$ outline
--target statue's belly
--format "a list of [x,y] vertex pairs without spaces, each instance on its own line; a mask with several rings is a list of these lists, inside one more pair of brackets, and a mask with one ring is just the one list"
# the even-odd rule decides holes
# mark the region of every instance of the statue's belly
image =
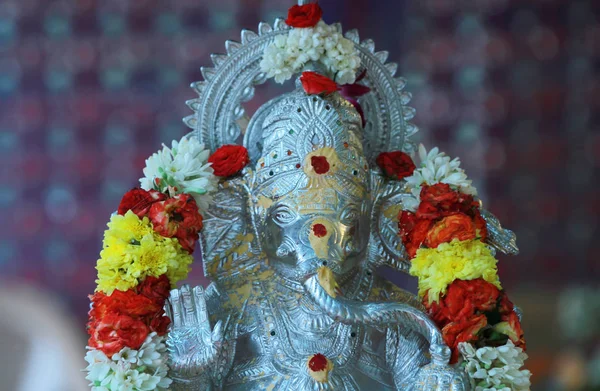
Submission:
[[[339,324],[322,324],[323,329],[312,332],[296,328],[281,328],[281,321],[277,326],[264,331],[259,327],[250,329],[238,338],[234,365],[226,381],[225,390],[291,390],[295,391],[314,390],[394,390],[393,379],[385,360],[385,335],[370,329]],[[327,383],[318,383],[310,376],[307,363],[309,358],[316,353],[324,354],[334,365]]]
[[301,376],[287,377],[287,378],[280,375],[266,376],[262,378],[244,383],[230,384],[224,387],[224,391],[317,391],[315,390],[356,391],[367,390],[388,391],[397,390],[391,385],[382,383],[365,376],[359,372],[352,375],[338,379],[332,377],[328,383],[318,383],[313,380]]

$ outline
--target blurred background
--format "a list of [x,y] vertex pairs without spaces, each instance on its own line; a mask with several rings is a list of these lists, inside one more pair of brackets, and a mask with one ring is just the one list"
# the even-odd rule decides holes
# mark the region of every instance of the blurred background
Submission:
[[[32,355],[42,362],[64,358],[63,377],[82,380],[88,298],[95,288],[95,266],[105,225],[124,192],[136,185],[146,158],[164,144],[189,132],[180,119],[190,113],[184,101],[196,97],[188,83],[201,79],[200,66],[210,64],[209,53],[224,52],[225,39],[239,40],[240,28],[256,29],[259,21],[285,15],[293,0],[0,0],[0,207],[3,222],[0,228],[0,375],[20,373]],[[487,208],[518,234],[519,257],[500,257],[500,277],[514,302],[522,307],[534,390],[600,390],[600,264],[593,238],[598,236],[600,182],[600,0],[376,0],[320,0],[326,22],[341,21],[345,29],[358,28],[362,38],[373,38],[378,50],[388,50],[414,97],[411,105],[417,109],[418,140],[461,158],[468,174],[474,179]],[[282,89],[269,85],[257,89],[256,97],[247,106],[250,113]],[[59,331],[42,339],[46,357],[18,338],[50,331],[52,325]],[[5,384],[0,390],[48,390],[47,386]],[[189,283],[204,283],[198,262]],[[82,387],[74,380],[71,390]],[[10,330],[10,323],[24,326]]]

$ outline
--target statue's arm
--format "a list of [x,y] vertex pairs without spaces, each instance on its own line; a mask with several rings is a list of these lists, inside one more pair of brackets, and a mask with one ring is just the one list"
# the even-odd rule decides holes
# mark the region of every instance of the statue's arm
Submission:
[[430,351],[429,343],[422,335],[412,330],[408,330],[401,327],[388,329],[386,340],[386,360],[393,371],[395,384],[398,390],[425,391],[463,391],[470,390],[470,384],[463,370],[447,364],[447,359],[443,359],[435,354],[431,357],[426,353]]
[[235,325],[230,324],[229,319],[224,323],[220,319],[211,330],[206,300],[206,294],[203,288],[199,286],[192,289],[187,285],[172,291],[167,308],[167,312],[173,322],[167,338],[169,357],[170,376],[173,380],[171,390],[203,391],[220,389],[222,381],[229,369],[226,364],[231,363],[235,349]]

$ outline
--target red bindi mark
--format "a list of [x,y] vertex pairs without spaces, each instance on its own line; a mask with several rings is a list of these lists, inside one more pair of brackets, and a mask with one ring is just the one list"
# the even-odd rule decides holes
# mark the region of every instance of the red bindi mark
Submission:
[[316,372],[324,370],[327,368],[327,358],[322,354],[318,353],[314,355],[313,355],[311,359],[309,360],[308,365],[311,370]]
[[324,174],[328,172],[330,168],[329,162],[325,156],[312,156],[311,159],[311,164],[316,174]]
[[316,237],[321,238],[327,235],[327,231],[326,227],[322,224],[318,223],[313,226],[313,232]]

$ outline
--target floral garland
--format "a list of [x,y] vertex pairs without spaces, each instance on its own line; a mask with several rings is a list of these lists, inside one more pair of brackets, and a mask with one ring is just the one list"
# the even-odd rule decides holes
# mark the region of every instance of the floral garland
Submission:
[[384,174],[392,179],[405,179],[410,195],[404,199],[404,210],[398,215],[400,236],[411,262],[410,274],[418,278],[419,294],[430,316],[441,330],[445,341],[452,351],[451,363],[460,362],[469,376],[474,390],[529,390],[531,372],[521,368],[527,356],[524,352],[525,342],[519,318],[512,303],[502,289],[497,273],[497,261],[485,241],[487,234],[486,223],[480,212],[480,204],[474,197],[477,193],[456,159],[452,160],[436,148],[428,152],[421,144],[419,148],[421,167],[416,167],[409,155],[401,152],[382,153],[376,161]]
[[140,390],[167,390],[173,381],[168,377],[167,356],[165,338],[170,322],[163,309],[171,288],[188,275],[194,249],[203,225],[202,213],[211,203],[210,193],[215,190],[219,177],[229,177],[238,174],[248,162],[248,153],[244,147],[233,145],[222,146],[212,155],[194,138],[184,138],[180,141],[173,141],[171,149],[165,146],[147,160],[140,188],[132,189],[124,195],[116,213],[111,218],[104,236],[103,247],[97,265],[98,275],[96,292],[90,296],[91,304],[88,326],[87,376],[93,391]]
[[355,83],[357,72],[361,66],[361,61],[353,42],[343,37],[337,26],[327,24],[321,20],[322,11],[318,4],[308,4],[303,6],[295,5],[289,9],[286,24],[292,28],[287,35],[278,35],[274,40],[265,50],[260,64],[261,70],[270,78],[274,78],[276,82],[282,83],[301,71],[309,62],[317,62],[322,64],[334,75],[334,79],[339,85]]

